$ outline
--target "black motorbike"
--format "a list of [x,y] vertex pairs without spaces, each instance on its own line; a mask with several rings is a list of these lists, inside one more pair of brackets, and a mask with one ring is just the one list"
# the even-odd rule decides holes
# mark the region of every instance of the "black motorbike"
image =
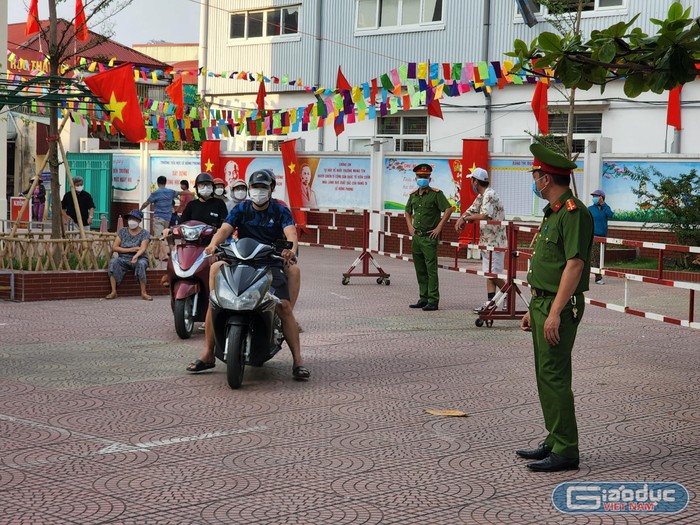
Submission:
[[211,311],[215,336],[215,354],[218,359],[226,363],[227,379],[230,388],[237,389],[241,386],[246,365],[261,366],[278,353],[284,340],[281,321],[276,312],[276,306],[280,301],[274,294],[272,273],[269,268],[270,260],[284,259],[279,255],[283,249],[291,249],[293,243],[286,241],[277,241],[274,246],[260,243],[248,237],[229,244],[220,245],[216,255],[229,264],[223,265],[215,280],[215,285],[210,295]]

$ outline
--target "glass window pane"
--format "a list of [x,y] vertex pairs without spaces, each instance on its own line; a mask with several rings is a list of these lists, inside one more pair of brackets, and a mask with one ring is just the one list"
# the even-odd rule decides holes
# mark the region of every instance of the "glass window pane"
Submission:
[[419,24],[420,20],[420,0],[403,0],[402,5],[402,14],[401,25],[415,25]]
[[386,117],[378,120],[378,134],[401,134],[401,117]]
[[283,34],[294,34],[298,33],[299,15],[299,7],[292,7],[283,9]]
[[421,152],[424,150],[423,146],[424,142],[423,140],[415,139],[411,139],[409,140],[405,139],[401,141],[403,146],[401,151],[412,152]]
[[377,27],[376,19],[377,11],[377,4],[378,0],[359,0],[358,3],[357,26],[360,29]]
[[403,117],[403,134],[408,135],[423,135],[427,134],[427,117]]
[[250,38],[263,37],[263,28],[264,12],[250,12],[248,15],[248,28],[247,37]]
[[623,5],[623,0],[599,0],[599,7],[601,8],[618,7],[622,7]]
[[567,134],[568,117],[565,113],[557,113],[551,114],[550,112],[548,122],[549,120],[549,132],[552,134]]
[[266,23],[266,36],[276,36],[281,34],[281,10],[271,10],[266,13],[267,20]]
[[423,0],[423,5],[422,22],[437,22],[442,20],[442,0]]
[[245,38],[245,14],[232,14],[231,17],[230,34],[230,38]]
[[398,25],[398,18],[399,0],[380,0],[379,27],[396,26]]
[[583,113],[574,115],[574,133],[602,133],[602,113]]

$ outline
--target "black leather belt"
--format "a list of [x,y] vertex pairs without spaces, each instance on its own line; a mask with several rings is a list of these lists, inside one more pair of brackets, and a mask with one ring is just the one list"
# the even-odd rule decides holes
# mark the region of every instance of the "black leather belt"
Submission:
[[430,234],[429,232],[417,231],[418,230],[414,231],[414,236],[425,237],[429,236]]
[[557,295],[556,292],[551,292],[544,290],[533,288],[531,288],[531,295],[534,297],[553,297]]

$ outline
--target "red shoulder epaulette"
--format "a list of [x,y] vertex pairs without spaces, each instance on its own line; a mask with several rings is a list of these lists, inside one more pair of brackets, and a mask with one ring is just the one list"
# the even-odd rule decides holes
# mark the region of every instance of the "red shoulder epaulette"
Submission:
[[418,188],[414,190],[409,193],[409,194],[413,194],[419,191],[420,188]]
[[555,213],[559,211],[561,209],[562,205],[561,201],[557,201],[554,205],[551,206],[551,208]]
[[573,198],[571,198],[566,201],[566,207],[568,212],[571,212],[577,209],[577,206]]

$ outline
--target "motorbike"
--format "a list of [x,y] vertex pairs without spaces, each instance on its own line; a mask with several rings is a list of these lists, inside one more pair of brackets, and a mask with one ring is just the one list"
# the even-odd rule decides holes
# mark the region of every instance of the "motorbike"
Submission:
[[209,273],[211,265],[211,258],[207,256],[204,251],[216,231],[214,227],[198,221],[188,221],[174,227],[171,234],[174,239],[181,240],[172,251],[167,267],[172,308],[176,333],[181,339],[187,339],[191,337],[196,322],[204,322],[207,309],[209,294]]
[[210,296],[211,312],[215,336],[215,356],[226,364],[227,383],[231,389],[241,388],[246,365],[259,367],[272,358],[280,351],[284,338],[281,321],[276,312],[276,306],[280,301],[274,294],[272,274],[268,266],[270,259],[283,259],[279,254],[284,249],[291,249],[292,242],[278,240],[274,246],[260,243],[250,238],[244,238],[231,243],[220,245],[217,253],[220,259],[230,263],[222,266],[216,278],[214,288]]

